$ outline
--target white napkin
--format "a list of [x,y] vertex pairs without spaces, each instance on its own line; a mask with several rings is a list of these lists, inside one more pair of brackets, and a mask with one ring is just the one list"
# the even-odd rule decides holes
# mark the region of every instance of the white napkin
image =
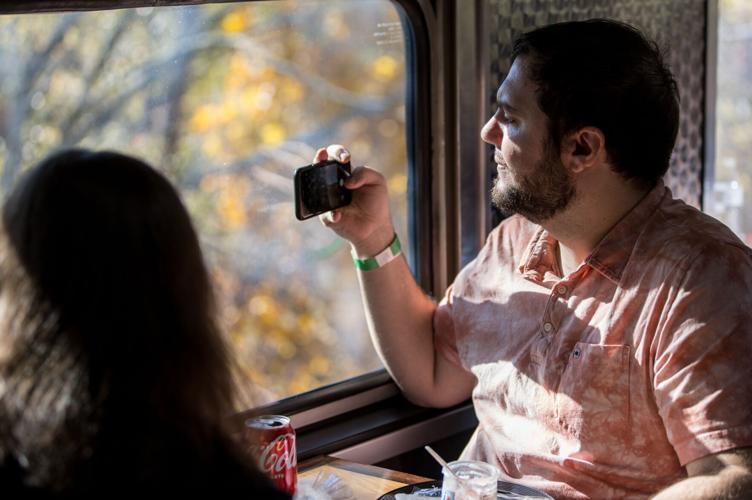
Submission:
[[333,474],[319,472],[315,477],[309,477],[299,480],[296,492],[294,496],[294,500],[354,500],[354,495],[352,491],[341,478]]

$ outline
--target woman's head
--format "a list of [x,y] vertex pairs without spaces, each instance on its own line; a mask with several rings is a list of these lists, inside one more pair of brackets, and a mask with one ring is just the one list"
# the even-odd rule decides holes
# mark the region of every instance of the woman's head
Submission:
[[5,382],[3,390],[17,408],[4,408],[7,417],[15,411],[25,413],[26,426],[38,419],[41,426],[64,426],[70,415],[82,413],[98,425],[96,432],[117,441],[128,437],[120,434],[131,426],[135,436],[141,426],[168,422],[180,434],[200,442],[230,410],[232,387],[227,351],[216,327],[211,287],[195,231],[175,189],[159,173],[141,161],[118,153],[69,150],[53,155],[27,174],[8,198],[3,208],[0,242],[0,315],[6,331],[0,345],[0,374]]

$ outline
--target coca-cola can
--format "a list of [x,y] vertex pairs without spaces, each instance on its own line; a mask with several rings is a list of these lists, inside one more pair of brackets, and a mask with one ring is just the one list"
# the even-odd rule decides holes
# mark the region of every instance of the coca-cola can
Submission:
[[288,417],[279,415],[266,415],[245,420],[244,440],[249,450],[255,458],[260,469],[269,476],[278,489],[292,495],[296,492],[297,472],[296,439],[295,432]]

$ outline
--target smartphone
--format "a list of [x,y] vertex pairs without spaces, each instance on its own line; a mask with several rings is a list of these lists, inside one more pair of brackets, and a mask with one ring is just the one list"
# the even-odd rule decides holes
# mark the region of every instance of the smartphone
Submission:
[[350,163],[341,163],[334,160],[328,160],[322,162],[301,167],[296,170],[294,175],[295,213],[297,219],[302,220],[348,205],[352,199],[352,192],[344,187],[344,182],[351,174],[351,168]]

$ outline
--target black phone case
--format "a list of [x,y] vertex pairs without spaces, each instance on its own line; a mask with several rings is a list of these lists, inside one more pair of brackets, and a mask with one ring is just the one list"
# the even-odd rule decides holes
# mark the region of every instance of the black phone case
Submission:
[[[351,191],[342,187],[344,196],[343,203],[320,210],[314,211],[305,216],[301,212],[303,192],[302,180],[303,174],[308,171],[317,168],[321,168],[333,164],[338,164],[337,160],[327,160],[317,163],[297,168],[294,174],[294,191],[295,215],[298,220],[305,220],[340,207],[348,205],[351,201]],[[351,168],[350,163],[339,164],[346,172],[351,173]]]

